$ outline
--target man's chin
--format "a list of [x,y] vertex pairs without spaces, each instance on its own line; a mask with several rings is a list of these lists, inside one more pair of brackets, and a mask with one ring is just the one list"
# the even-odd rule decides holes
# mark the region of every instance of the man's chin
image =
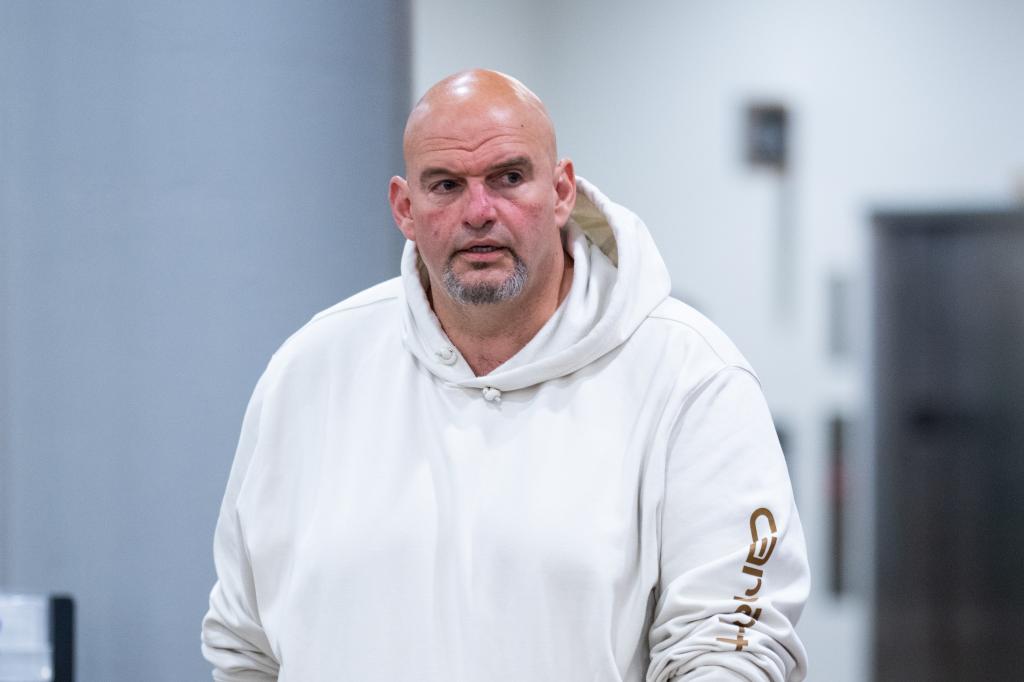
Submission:
[[464,276],[458,277],[452,282],[458,290],[475,293],[476,297],[492,295],[496,296],[509,277],[495,277],[494,276],[484,277],[471,276],[478,273],[473,273],[469,276]]
[[443,280],[445,288],[452,299],[459,303],[472,305],[500,303],[517,297],[522,291],[526,278],[525,266],[510,269],[494,267],[485,270],[477,269],[458,273],[451,269],[446,270]]

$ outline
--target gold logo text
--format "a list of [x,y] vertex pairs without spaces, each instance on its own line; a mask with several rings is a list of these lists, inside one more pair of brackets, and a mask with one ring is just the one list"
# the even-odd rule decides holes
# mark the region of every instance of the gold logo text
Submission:
[[752,586],[744,591],[743,596],[734,596],[733,599],[739,604],[733,614],[719,617],[721,622],[737,627],[737,634],[733,637],[716,637],[718,641],[735,646],[735,651],[742,651],[750,642],[745,636],[746,630],[754,626],[760,618],[763,609],[752,606],[758,601],[758,594],[763,586],[764,568],[776,548],[778,529],[772,513],[766,508],[762,507],[755,510],[750,516],[749,525],[752,540],[741,572],[754,579]]

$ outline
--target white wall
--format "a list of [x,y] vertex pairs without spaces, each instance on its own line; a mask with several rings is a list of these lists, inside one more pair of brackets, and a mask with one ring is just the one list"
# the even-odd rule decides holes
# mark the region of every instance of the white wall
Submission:
[[[561,153],[573,157],[578,172],[646,219],[669,265],[677,293],[703,309],[731,335],[759,371],[774,412],[790,429],[794,477],[815,569],[815,593],[800,627],[812,658],[811,680],[866,680],[869,671],[870,531],[869,290],[869,211],[878,206],[950,206],[1008,203],[1024,177],[1024,135],[1021,128],[1024,3],[989,0],[818,2],[783,0],[768,3],[731,0],[627,3],[611,0],[506,5],[457,0],[414,0],[414,88],[417,95],[446,73],[473,66],[497,68],[519,77],[546,101],[558,128]],[[778,179],[749,169],[741,162],[741,106],[756,97],[784,101],[795,115],[793,184],[796,244],[781,263],[776,256]],[[854,519],[849,530],[856,592],[836,602],[828,593],[826,418],[836,411],[851,419],[857,431],[849,491]],[[830,361],[825,345],[826,283],[833,274],[849,279],[853,295],[854,353],[847,361]],[[776,291],[781,267],[792,273],[794,284],[790,315],[780,315]]]

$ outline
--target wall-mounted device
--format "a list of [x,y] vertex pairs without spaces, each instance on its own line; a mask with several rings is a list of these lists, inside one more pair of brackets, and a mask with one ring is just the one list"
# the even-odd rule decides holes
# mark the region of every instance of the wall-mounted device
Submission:
[[745,108],[744,153],[746,162],[755,169],[765,169],[772,171],[778,182],[777,228],[775,238],[775,274],[776,306],[780,319],[788,318],[795,306],[793,301],[795,274],[798,264],[794,224],[795,200],[791,169],[792,165],[792,126],[790,110],[781,103],[769,101],[749,103]]
[[789,112],[783,105],[775,103],[756,103],[748,106],[746,117],[746,158],[751,165],[773,168],[781,172],[786,170],[788,159]]

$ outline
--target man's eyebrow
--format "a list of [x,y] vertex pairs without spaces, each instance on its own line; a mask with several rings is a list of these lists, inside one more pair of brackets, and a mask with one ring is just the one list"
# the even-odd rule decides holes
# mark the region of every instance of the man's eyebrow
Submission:
[[532,169],[532,161],[527,157],[521,156],[497,163],[488,169],[488,174],[514,167],[521,168],[528,172]]
[[428,167],[421,172],[419,178],[421,184],[425,184],[432,178],[440,176],[452,176],[457,174],[449,169],[441,167]]
[[[521,168],[528,173],[532,170],[532,162],[528,157],[522,156],[518,156],[507,160],[501,161],[489,167],[486,172],[487,176],[510,168]],[[438,177],[445,177],[458,176],[459,174],[447,167],[426,167],[419,175],[419,183],[426,184],[432,179]]]

